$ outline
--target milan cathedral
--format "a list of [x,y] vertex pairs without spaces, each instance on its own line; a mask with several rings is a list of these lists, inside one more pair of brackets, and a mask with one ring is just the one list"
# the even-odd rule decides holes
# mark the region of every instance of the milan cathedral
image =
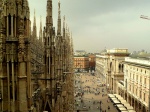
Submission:
[[[0,0],[0,37],[0,111],[5,112],[68,112],[66,111],[73,112],[74,93],[73,86],[74,79],[73,74],[73,44],[72,35],[69,31],[69,29],[65,22],[65,17],[63,17],[63,24],[61,18],[60,1],[58,3],[58,12],[57,29],[56,33],[55,28],[53,25],[52,8],[52,0],[47,0],[47,8],[46,23],[44,27],[42,27],[42,22],[40,22],[40,26],[39,37],[37,35],[36,17],[34,11],[33,26],[31,29],[30,12],[28,0],[6,0],[4,1]],[[62,23],[64,27],[60,27]]]

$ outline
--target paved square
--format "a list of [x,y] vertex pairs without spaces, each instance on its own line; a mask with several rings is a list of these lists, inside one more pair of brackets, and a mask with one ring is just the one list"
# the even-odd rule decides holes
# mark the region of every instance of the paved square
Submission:
[[[94,76],[89,73],[81,73],[77,75],[76,74],[75,81],[76,79],[76,84],[75,82],[76,90],[75,88],[76,93],[81,93],[75,98],[76,100],[76,110],[80,110],[84,109],[85,110],[87,109],[88,112],[100,112],[104,111],[102,112],[118,112],[117,110],[109,100],[107,94],[106,86],[104,86],[104,83],[100,80],[102,79],[99,79],[95,76]],[[110,107],[110,109],[107,108]],[[100,107],[101,109],[101,111],[100,111]],[[103,87],[102,85],[103,83]],[[101,105],[100,103],[101,101]],[[80,112],[82,112],[81,110]]]

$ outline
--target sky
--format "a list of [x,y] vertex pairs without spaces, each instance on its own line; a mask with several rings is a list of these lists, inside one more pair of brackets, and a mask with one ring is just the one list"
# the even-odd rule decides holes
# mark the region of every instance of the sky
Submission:
[[[99,52],[104,49],[123,48],[128,48],[129,52],[142,50],[143,49],[149,52],[150,52],[150,20],[140,18],[141,14],[149,17],[150,19],[150,0],[60,0],[61,4],[61,11],[62,21],[63,19],[64,14],[66,18],[66,22],[69,27],[72,34],[73,41],[74,47],[74,51],[77,50],[84,50],[87,52]],[[34,9],[36,10],[36,19],[37,29],[39,32],[40,20],[40,16],[42,16],[42,23],[43,27],[45,26],[46,8],[47,0],[27,0],[29,1],[30,11],[30,19],[32,23],[30,24],[33,24]],[[58,5],[58,0],[53,0],[53,20],[54,26],[57,32]]]

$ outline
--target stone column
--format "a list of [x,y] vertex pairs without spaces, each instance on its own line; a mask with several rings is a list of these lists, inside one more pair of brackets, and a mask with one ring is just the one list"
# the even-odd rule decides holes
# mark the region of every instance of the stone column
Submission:
[[132,96],[130,96],[130,100],[132,100],[128,103],[132,106],[133,105]]
[[8,86],[7,84],[8,94],[8,111],[10,111],[10,80],[9,73],[10,75],[9,70],[9,62],[7,62],[7,82]]
[[11,36],[13,37],[14,36],[13,25],[13,14],[11,17]]
[[12,62],[12,92],[13,96],[12,109],[13,107],[12,111],[15,112],[15,84],[14,71],[14,62]]
[[18,79],[18,88],[19,94],[18,99],[19,97],[18,101],[19,99],[18,107],[19,105],[19,110],[22,111],[27,112],[28,111],[27,102],[27,85],[26,81],[27,83],[26,69],[26,63],[24,62],[20,62],[19,65],[19,72],[18,76],[19,74]]
[[6,33],[7,31],[7,36],[6,37],[10,36],[9,35],[9,17],[7,15],[7,28]]
[[14,37],[16,37],[16,17],[14,15]]
[[23,18],[20,18],[19,35],[20,33],[19,38],[18,53],[18,64],[19,62],[18,67],[18,94],[19,92],[18,97],[18,105],[19,111],[27,112],[28,111],[28,107],[27,103],[28,105],[27,98],[28,94],[27,89],[28,86],[27,81],[28,83],[27,78],[27,56],[26,58],[27,54],[27,50],[25,50],[24,34],[23,25],[24,23]]

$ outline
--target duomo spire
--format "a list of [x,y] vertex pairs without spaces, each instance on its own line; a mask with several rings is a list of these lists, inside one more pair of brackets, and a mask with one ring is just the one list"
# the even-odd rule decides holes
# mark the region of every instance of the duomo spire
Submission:
[[[2,3],[0,5],[2,9],[1,11],[0,40],[0,83],[1,85],[0,90],[1,112],[27,112],[31,111],[42,112],[65,112],[68,110],[67,105],[68,104],[74,105],[73,81],[72,79],[73,75],[73,66],[71,66],[72,59],[70,49],[71,48],[68,37],[65,32],[67,32],[66,27],[65,16],[63,22],[63,34],[61,34],[61,20],[60,1],[58,1],[58,20],[56,19],[58,27],[56,37],[55,27],[53,26],[52,9],[52,0],[47,0],[47,5],[46,12],[47,10],[46,21],[46,26],[42,30],[42,19],[40,16],[40,21],[37,25],[36,20],[37,20],[35,10],[34,8],[34,15],[32,19],[32,27],[31,29],[30,12],[30,8],[28,2],[33,0],[0,0]],[[36,29],[39,24],[40,26],[39,31]],[[65,74],[69,72],[69,75]]]
[[42,17],[40,15],[40,27],[39,36],[39,40],[42,41]]
[[53,26],[53,22],[52,13],[52,0],[47,0],[47,13],[46,20],[46,24],[51,24],[49,25]]
[[57,35],[61,35],[61,17],[60,4],[60,0],[58,2],[58,17],[57,30]]
[[63,38],[65,38],[65,15],[63,18]]
[[37,36],[36,23],[36,22],[35,9],[34,10],[34,15],[33,28],[33,33],[32,35],[35,39]]

